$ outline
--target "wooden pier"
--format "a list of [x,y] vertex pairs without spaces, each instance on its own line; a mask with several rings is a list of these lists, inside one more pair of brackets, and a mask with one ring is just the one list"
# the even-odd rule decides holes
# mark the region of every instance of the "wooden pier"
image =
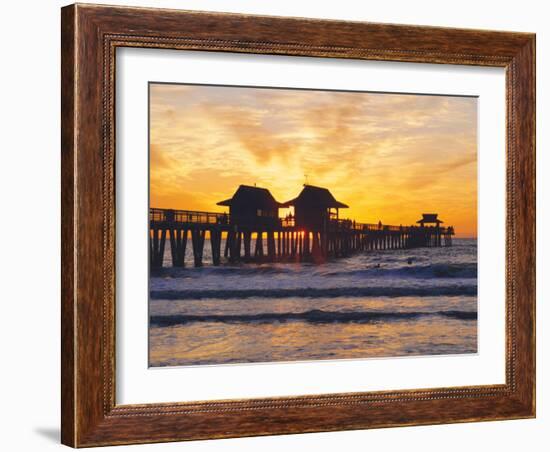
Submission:
[[[224,262],[305,262],[322,263],[328,260],[350,256],[355,253],[382,250],[451,246],[454,227],[442,227],[435,214],[424,214],[423,219],[418,221],[419,225],[403,226],[358,223],[329,215],[310,227],[304,225],[299,216],[280,218],[271,215],[263,216],[259,214],[253,218],[235,214],[151,208],[149,215],[150,241],[150,268],[159,268],[163,266],[165,247],[170,246],[172,266],[181,267],[191,264],[198,268],[205,263],[205,244],[209,243],[211,256],[208,263],[216,266]],[[186,262],[187,247],[192,246],[191,258]]]

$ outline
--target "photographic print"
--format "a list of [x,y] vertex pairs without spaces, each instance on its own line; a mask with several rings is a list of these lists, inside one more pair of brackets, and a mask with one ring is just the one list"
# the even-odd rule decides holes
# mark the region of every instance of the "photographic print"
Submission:
[[154,367],[373,358],[477,353],[477,97],[259,87],[149,83],[149,366]]

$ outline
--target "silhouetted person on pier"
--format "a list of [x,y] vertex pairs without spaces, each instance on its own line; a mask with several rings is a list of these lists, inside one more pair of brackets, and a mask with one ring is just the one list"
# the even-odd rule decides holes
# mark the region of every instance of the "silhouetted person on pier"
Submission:
[[382,229],[382,224],[381,220],[379,220],[378,225],[378,229]]
[[170,221],[168,222],[174,221],[175,213],[173,209],[169,209],[165,211],[165,217],[166,221]]
[[285,216],[284,220],[285,226],[290,226],[291,224],[292,219],[292,215],[289,213]]

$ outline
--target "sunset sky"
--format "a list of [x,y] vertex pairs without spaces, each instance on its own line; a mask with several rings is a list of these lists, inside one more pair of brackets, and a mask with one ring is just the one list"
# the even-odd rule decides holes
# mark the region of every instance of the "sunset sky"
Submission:
[[351,206],[339,215],[360,222],[410,225],[420,218],[422,212],[437,212],[446,225],[454,225],[459,237],[477,237],[477,98],[457,97],[205,86],[150,84],[150,206],[154,207],[221,212],[224,208],[215,204],[232,196],[240,183],[268,188],[278,201],[283,202],[295,197],[300,191],[304,182],[328,188],[338,200]]

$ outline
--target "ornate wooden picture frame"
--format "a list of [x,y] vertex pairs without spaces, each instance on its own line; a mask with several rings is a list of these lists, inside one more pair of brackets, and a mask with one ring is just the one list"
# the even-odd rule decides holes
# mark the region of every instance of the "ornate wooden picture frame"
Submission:
[[[320,20],[84,5],[76,4],[62,8],[62,402],[62,443],[76,447],[387,427],[535,417],[535,38],[533,34]],[[506,72],[506,384],[496,385],[252,399],[134,405],[115,404],[115,94],[116,48],[134,47],[225,52],[502,67]]]

